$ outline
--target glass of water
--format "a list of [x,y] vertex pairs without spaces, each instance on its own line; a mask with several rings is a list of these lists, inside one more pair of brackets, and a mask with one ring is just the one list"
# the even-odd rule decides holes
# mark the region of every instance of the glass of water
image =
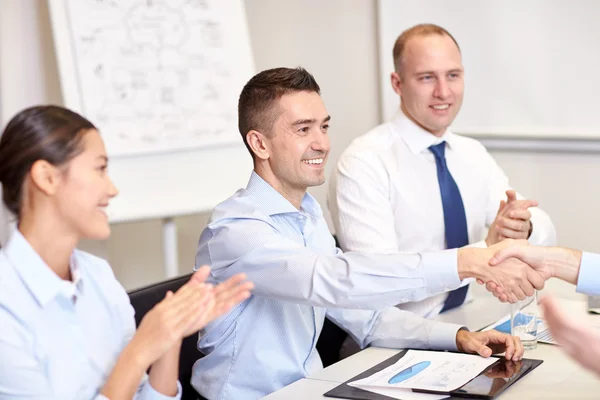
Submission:
[[512,305],[511,318],[511,335],[519,337],[523,345],[526,350],[534,350],[537,346],[537,290],[534,295],[527,298]]

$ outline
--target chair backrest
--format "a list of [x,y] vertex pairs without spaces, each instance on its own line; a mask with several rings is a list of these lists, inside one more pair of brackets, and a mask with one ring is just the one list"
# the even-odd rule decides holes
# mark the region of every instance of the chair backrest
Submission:
[[[138,326],[146,313],[165,297],[168,290],[175,292],[190,279],[191,273],[184,276],[157,283],[149,286],[129,292],[130,301],[135,311],[136,326]],[[204,355],[197,350],[197,334],[193,334],[183,340],[181,350],[179,365],[179,380],[182,386],[182,400],[201,398],[191,385],[192,368],[195,361],[199,359]]]

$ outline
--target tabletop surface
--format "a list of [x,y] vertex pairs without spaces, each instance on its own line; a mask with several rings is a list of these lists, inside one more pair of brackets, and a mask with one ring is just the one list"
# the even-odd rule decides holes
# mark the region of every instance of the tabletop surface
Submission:
[[[525,357],[544,360],[544,363],[512,386],[498,397],[502,400],[543,399],[600,399],[600,378],[585,370],[573,361],[556,345],[538,344],[537,349],[525,351]],[[329,367],[296,382],[266,397],[270,400],[287,399],[313,399],[326,398],[322,394],[397,353],[398,349],[370,347]],[[491,296],[481,295],[473,301],[459,308],[438,316],[437,320],[465,325],[471,330],[478,330],[496,321],[510,312],[510,306],[499,302]],[[600,316],[593,316],[587,313],[585,301],[559,299],[560,304],[574,319],[600,326]]]

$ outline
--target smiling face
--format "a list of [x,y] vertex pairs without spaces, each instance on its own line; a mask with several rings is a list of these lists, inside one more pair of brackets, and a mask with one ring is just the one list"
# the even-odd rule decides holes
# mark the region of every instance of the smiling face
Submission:
[[[308,187],[322,185],[325,181],[325,167],[330,149],[330,144],[328,132],[330,118],[321,97],[318,93],[310,91],[297,91],[283,95],[276,103],[277,118],[268,134],[260,134],[260,140],[250,140],[260,145],[254,145],[256,157],[255,167],[261,176],[294,204],[298,203],[304,195]],[[257,133],[252,133],[252,137],[257,137]]]
[[446,130],[455,118],[462,104],[464,88],[463,69],[460,51],[454,41],[448,35],[431,34],[412,37],[407,41],[400,65],[401,70],[392,74],[391,79],[393,88],[401,98],[401,110],[412,120],[426,130],[437,136],[443,135]]
[[60,173],[54,197],[55,206],[59,214],[60,220],[64,221],[68,229],[72,231],[80,238],[95,239],[106,239],[111,233],[105,208],[108,204],[110,199],[117,195],[118,191],[107,174],[107,156],[103,141],[96,129],[85,132],[81,142],[83,151],[65,165],[60,167]]

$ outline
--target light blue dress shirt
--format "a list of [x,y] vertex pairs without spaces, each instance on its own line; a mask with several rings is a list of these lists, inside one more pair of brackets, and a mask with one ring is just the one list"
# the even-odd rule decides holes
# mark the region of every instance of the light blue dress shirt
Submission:
[[583,252],[582,255],[580,267],[577,284],[577,292],[592,295],[600,295],[600,254]]
[[[107,399],[98,393],[112,370],[120,353],[135,332],[134,312],[126,292],[115,278],[109,265],[103,260],[75,249],[71,257],[72,282],[60,279],[45,263],[17,229],[12,235],[6,247],[0,250],[0,400],[26,399],[67,400]],[[156,400],[180,398],[181,387],[176,397],[165,396],[155,391],[145,376],[139,387],[135,400]]]
[[206,356],[194,364],[192,383],[198,392],[210,399],[256,399],[321,369],[322,363],[315,348],[326,314],[355,338],[363,347],[369,344],[390,347],[456,349],[456,333],[461,326],[427,320],[392,306],[400,302],[420,299],[459,286],[456,250],[419,254],[368,255],[359,253],[343,253],[335,248],[334,241],[324,220],[320,206],[312,196],[306,194],[299,210],[256,174],[252,173],[248,186],[217,206],[206,229],[201,234],[196,259],[196,269],[205,264],[212,265],[212,279],[219,282],[239,272],[246,273],[255,286],[252,296],[225,316],[210,324],[200,335],[199,348]]

